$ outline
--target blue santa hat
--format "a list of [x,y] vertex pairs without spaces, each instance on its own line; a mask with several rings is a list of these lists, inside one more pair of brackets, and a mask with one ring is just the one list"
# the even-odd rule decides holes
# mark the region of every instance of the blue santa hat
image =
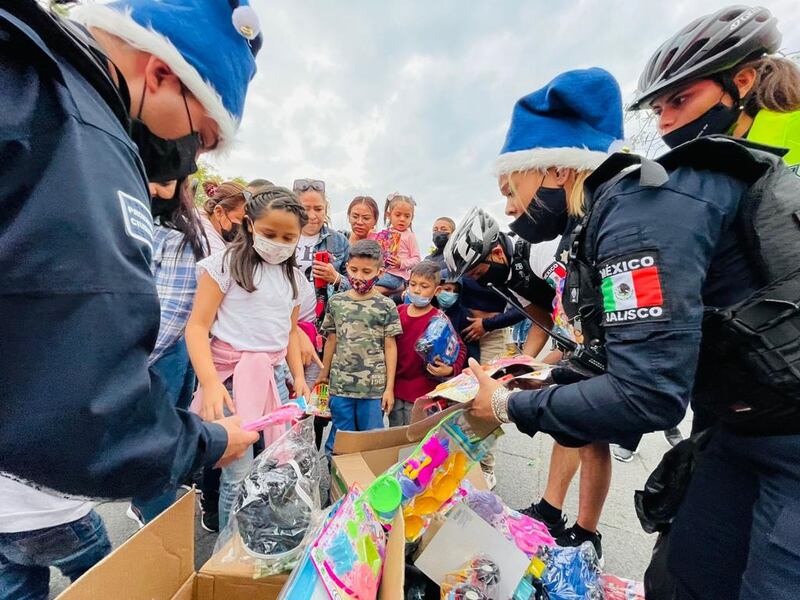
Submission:
[[621,143],[623,136],[622,103],[619,85],[610,73],[599,68],[563,72],[545,86],[519,99],[514,108],[509,129],[502,149],[494,164],[495,175],[535,169],[541,170],[553,167],[592,170],[601,164]]
[[207,113],[219,125],[221,145],[232,140],[242,118],[247,88],[256,71],[255,56],[261,44],[258,19],[247,0],[116,0],[106,4],[89,4],[75,7],[69,16],[86,27],[98,28],[118,37],[132,46],[163,60],[205,109]]

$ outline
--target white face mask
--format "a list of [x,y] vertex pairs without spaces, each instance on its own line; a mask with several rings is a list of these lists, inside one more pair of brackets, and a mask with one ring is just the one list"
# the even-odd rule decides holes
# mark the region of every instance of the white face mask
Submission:
[[292,256],[295,252],[296,244],[288,244],[275,242],[257,233],[253,233],[253,248],[263,260],[270,264],[276,265],[284,262]]

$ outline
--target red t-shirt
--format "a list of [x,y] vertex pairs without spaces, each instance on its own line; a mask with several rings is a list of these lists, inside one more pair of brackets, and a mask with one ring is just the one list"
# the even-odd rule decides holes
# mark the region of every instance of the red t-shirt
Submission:
[[[414,348],[417,341],[424,333],[431,320],[437,315],[445,316],[441,310],[434,309],[422,316],[412,317],[408,315],[409,305],[398,306],[398,311],[403,331],[401,335],[396,337],[397,347],[397,366],[394,391],[396,400],[402,400],[412,402],[433,390],[441,382],[427,372],[426,366]],[[453,366],[454,370],[453,376],[458,375],[463,368],[466,357],[466,347],[462,340],[459,354]]]

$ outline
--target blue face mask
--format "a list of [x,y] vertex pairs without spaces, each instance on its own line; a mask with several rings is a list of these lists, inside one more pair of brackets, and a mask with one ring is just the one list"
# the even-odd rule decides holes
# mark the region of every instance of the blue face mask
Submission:
[[459,293],[455,292],[445,291],[441,291],[436,297],[438,301],[439,305],[442,310],[447,310],[454,305],[457,301],[459,297]]
[[414,294],[409,291],[407,294],[407,297],[411,304],[418,308],[423,308],[427,306],[432,302],[432,298],[419,296]]

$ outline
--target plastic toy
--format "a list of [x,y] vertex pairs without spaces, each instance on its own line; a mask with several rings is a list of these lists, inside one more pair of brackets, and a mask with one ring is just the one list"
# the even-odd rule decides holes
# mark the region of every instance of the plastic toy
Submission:
[[541,576],[541,581],[551,597],[561,600],[602,600],[603,594],[599,579],[599,569],[597,557],[591,542],[584,542],[580,547],[540,547],[539,556],[546,566]]
[[345,598],[370,599],[376,597],[385,553],[386,538],[383,528],[371,506],[364,500],[359,489],[355,485],[345,497],[336,513],[313,544],[310,555],[320,577],[331,598]]
[[307,411],[309,414],[328,418],[330,417],[329,398],[328,384],[324,383],[319,383],[313,388]]
[[461,348],[461,342],[448,318],[441,314],[432,318],[423,334],[415,343],[415,350],[425,364],[432,364],[437,359],[451,367],[456,361]]
[[643,583],[610,575],[604,574],[600,578],[603,591],[603,596],[604,600],[645,600],[645,592]]
[[555,542],[545,525],[506,506],[498,496],[492,492],[475,490],[469,483],[465,483],[465,495],[464,500],[469,507],[477,513],[480,517],[499,531],[510,541],[514,542],[516,546],[530,557],[534,556],[541,546],[554,546]]
[[261,431],[269,427],[289,423],[296,423],[306,415],[304,399],[301,397],[297,399],[302,402],[302,408],[299,403],[293,402],[288,403],[280,407],[271,413],[261,418],[243,425],[241,428],[247,431]]
[[407,459],[396,464],[374,482],[366,491],[365,498],[384,524],[389,524],[397,510],[403,510],[407,540],[414,541],[422,534],[432,515],[444,509],[451,503],[470,467],[482,458],[493,444],[499,433],[495,432],[484,440],[476,439],[471,435],[463,411],[456,411],[441,421],[422,441]]

